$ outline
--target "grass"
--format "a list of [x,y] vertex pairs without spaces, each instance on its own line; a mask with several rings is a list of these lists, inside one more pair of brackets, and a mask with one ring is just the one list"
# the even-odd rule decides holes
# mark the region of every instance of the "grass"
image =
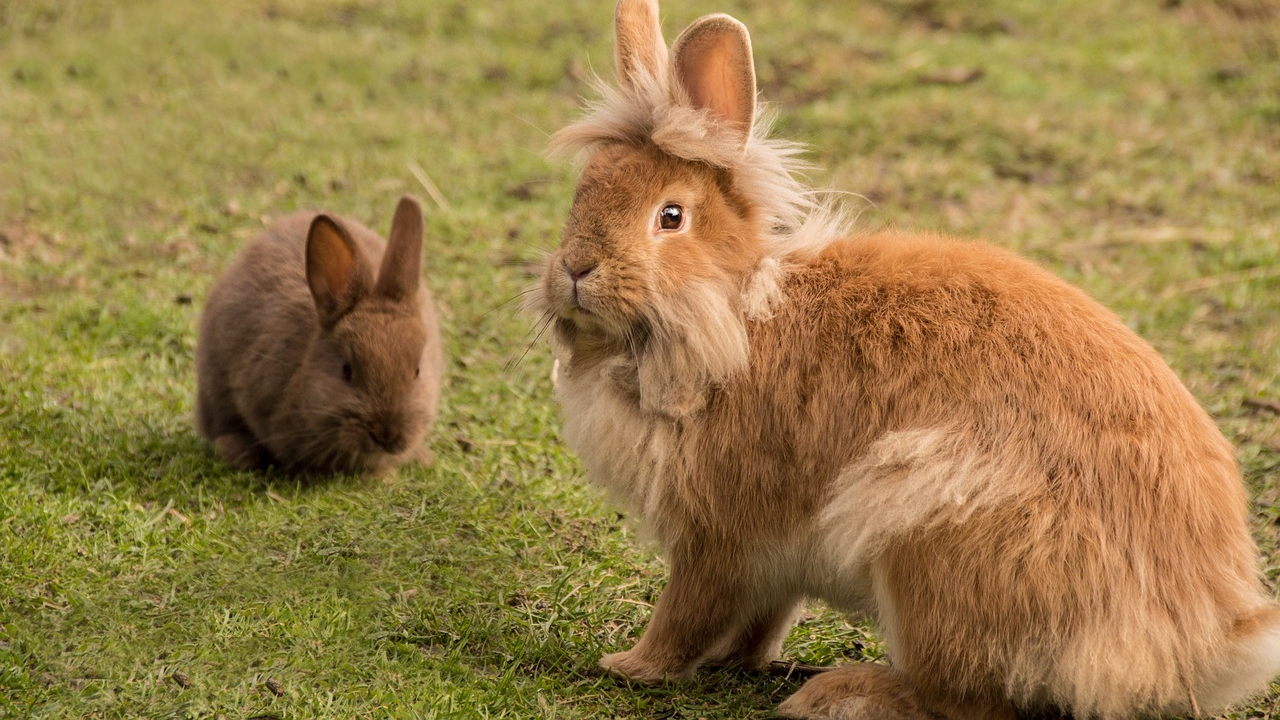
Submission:
[[[546,136],[574,116],[591,70],[610,75],[611,3],[348,0],[190,3],[131,0],[22,0],[0,6],[0,717],[156,717],[761,717],[798,682],[706,671],[689,686],[638,690],[598,676],[594,660],[635,640],[664,579],[663,567],[584,481],[576,461],[558,440],[547,353],[511,300],[529,281],[525,266],[554,243],[572,191],[573,169],[543,159]],[[983,236],[1032,256],[1111,306],[1159,348],[1240,449],[1268,582],[1280,576],[1280,415],[1245,400],[1280,400],[1280,8],[1273,0],[966,2],[879,0],[857,3],[731,1],[667,5],[668,36],[702,12],[730,11],[752,28],[763,95],[781,109],[780,133],[812,144],[816,183],[858,193],[863,227],[893,224]],[[397,195],[414,191],[429,205],[426,272],[442,306],[451,362],[434,468],[410,468],[383,482],[343,478],[303,485],[286,476],[235,473],[217,461],[191,428],[195,327],[208,284],[266,218],[300,207],[325,207],[385,229]],[[787,658],[821,665],[884,652],[874,634],[817,605],[787,643]],[[1229,718],[1280,717],[1280,687]],[[442,202],[433,203],[418,176],[439,186]]]

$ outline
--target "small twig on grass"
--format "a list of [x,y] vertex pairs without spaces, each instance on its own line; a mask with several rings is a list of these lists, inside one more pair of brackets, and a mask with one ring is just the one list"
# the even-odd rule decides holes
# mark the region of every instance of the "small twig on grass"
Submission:
[[159,523],[169,515],[169,511],[173,509],[174,505],[173,499],[171,498],[162,510],[150,520],[144,523],[143,527],[151,527]]
[[1180,284],[1174,288],[1174,292],[1190,292],[1208,289],[1231,283],[1273,278],[1280,278],[1280,265],[1252,268],[1247,270],[1206,277]]
[[1082,249],[1105,248],[1127,245],[1153,245],[1176,242],[1186,242],[1196,245],[1219,244],[1231,241],[1234,236],[1231,231],[1224,229],[1196,228],[1184,228],[1169,226],[1150,228],[1137,228],[1117,231],[1104,238],[1073,243],[1065,247],[1073,250]]
[[785,678],[796,677],[810,677],[835,669],[831,667],[808,665],[792,662],[776,660],[771,661],[767,669],[768,674],[782,676]]
[[923,84],[930,84],[956,86],[969,84],[982,79],[985,75],[985,70],[980,67],[950,67],[933,70],[920,75],[918,81]]
[[451,212],[449,204],[439,189],[422,167],[411,161],[407,166],[409,170],[423,187],[427,193],[440,209],[447,214]]
[[1247,408],[1262,410],[1280,415],[1280,403],[1260,399],[1244,398],[1241,403]]

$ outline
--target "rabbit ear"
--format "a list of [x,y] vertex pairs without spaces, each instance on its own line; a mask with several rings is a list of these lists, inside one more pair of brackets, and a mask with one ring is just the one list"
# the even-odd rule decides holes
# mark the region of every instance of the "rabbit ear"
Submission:
[[306,245],[306,277],[323,326],[329,327],[350,310],[368,291],[370,283],[368,262],[347,230],[334,218],[321,214],[311,222]]
[[751,133],[755,114],[756,86],[750,37],[745,25],[728,15],[716,14],[702,17],[685,29],[673,44],[673,71],[675,79],[695,108],[708,110],[745,144]]
[[663,78],[667,70],[667,49],[661,33],[657,0],[619,0],[615,12],[615,28],[616,32],[615,61],[617,75],[620,83],[627,88],[634,88],[636,79],[643,72],[654,78]]
[[406,195],[400,199],[393,218],[387,248],[382,260],[377,279],[376,292],[381,296],[398,301],[412,297],[418,290],[420,282],[421,259],[424,223],[421,207],[413,197]]

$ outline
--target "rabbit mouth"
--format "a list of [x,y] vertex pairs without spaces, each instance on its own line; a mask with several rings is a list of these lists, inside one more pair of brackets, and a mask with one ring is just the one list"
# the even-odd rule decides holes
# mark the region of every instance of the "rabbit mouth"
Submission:
[[593,276],[586,277],[573,284],[570,273],[566,270],[561,277],[552,276],[553,280],[547,284],[544,303],[549,315],[557,319],[557,326],[564,330],[573,329],[577,333],[621,339],[634,335],[636,319],[630,316],[636,303],[618,299],[609,285],[601,285],[600,280]]
[[569,325],[580,331],[598,335],[604,335],[615,338],[622,338],[629,334],[630,323],[621,322],[609,315],[576,304],[562,309],[559,314],[561,323]]
[[366,437],[365,448],[373,454],[384,454],[394,456],[400,455],[408,449],[408,438],[405,433],[392,430],[386,427],[365,427],[365,433]]
[[643,321],[632,323],[616,322],[605,316],[587,313],[565,313],[555,319],[553,332],[560,342],[566,343],[570,346],[577,346],[581,344],[599,349],[608,348],[624,354],[636,354],[647,344],[651,332],[649,324]]
[[578,304],[573,304],[563,309],[560,314],[561,318],[575,324],[584,325],[598,324],[602,319],[598,314]]
[[409,449],[411,433],[376,424],[370,424],[365,420],[355,417],[344,423],[340,433],[340,444],[348,448],[354,464],[358,466],[364,466],[372,462],[376,464],[384,458],[400,456]]
[[599,323],[601,319],[598,313],[583,305],[584,298],[579,293],[566,293],[550,302],[550,310],[560,321],[583,326],[588,326]]

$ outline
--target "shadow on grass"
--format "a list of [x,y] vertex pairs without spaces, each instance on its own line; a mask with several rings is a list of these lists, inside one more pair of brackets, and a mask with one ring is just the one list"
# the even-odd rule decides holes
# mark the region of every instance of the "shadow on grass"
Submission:
[[7,455],[10,465],[7,469],[16,482],[50,493],[127,495],[143,503],[185,499],[200,505],[215,502],[231,507],[275,493],[306,493],[321,488],[359,487],[368,483],[367,478],[349,475],[302,477],[271,469],[260,473],[235,470],[215,456],[212,448],[184,418],[155,417],[78,402],[61,403],[56,400],[37,407],[22,409],[0,422],[17,452]]

